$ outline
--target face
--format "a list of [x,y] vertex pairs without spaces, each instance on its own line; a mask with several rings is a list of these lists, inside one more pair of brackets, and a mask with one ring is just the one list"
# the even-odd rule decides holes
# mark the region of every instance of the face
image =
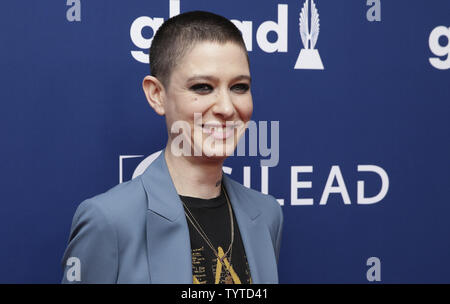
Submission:
[[[222,44],[211,42],[202,42],[197,44],[184,56],[173,70],[170,77],[169,85],[164,94],[164,112],[169,133],[169,145],[181,137],[189,143],[191,150],[191,154],[201,159],[212,160],[223,160],[234,152],[240,137],[244,134],[247,122],[251,119],[253,107],[250,85],[250,73],[245,51],[239,46],[233,43]],[[181,122],[186,126],[183,130],[181,136],[179,132],[171,133],[172,127]]]

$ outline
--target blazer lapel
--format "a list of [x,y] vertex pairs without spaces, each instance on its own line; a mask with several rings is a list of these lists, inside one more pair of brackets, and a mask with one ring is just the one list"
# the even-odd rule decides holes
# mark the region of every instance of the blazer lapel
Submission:
[[192,283],[192,270],[191,249],[188,226],[184,214],[182,204],[171,179],[164,156],[164,149],[161,154],[154,160],[142,175],[142,180],[147,196],[148,205],[147,216],[147,251],[150,279],[152,283]]
[[247,195],[241,185],[231,179],[224,172],[223,176],[224,184],[231,202],[239,228],[247,258],[253,283],[255,284],[268,283],[278,283],[278,278],[275,254],[272,249],[273,245],[267,225],[262,221],[261,212],[256,206],[257,202],[250,202],[249,200],[251,197]]

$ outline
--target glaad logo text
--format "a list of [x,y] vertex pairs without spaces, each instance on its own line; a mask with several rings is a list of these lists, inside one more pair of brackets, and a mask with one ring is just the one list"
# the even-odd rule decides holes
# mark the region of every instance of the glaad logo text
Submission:
[[[277,21],[268,20],[260,24],[256,30],[256,40],[257,44],[261,50],[267,53],[272,53],[277,52],[284,53],[288,51],[288,4],[277,4]],[[147,27],[151,28],[154,34],[164,21],[164,18],[156,17],[141,16],[134,20],[130,29],[130,36],[133,43],[140,50],[131,50],[132,57],[139,62],[149,64],[148,48],[150,48],[153,37],[149,38],[145,38],[142,33],[143,29]],[[230,19],[238,27],[241,32],[248,51],[253,51],[253,21]],[[180,14],[180,0],[170,0],[169,5],[169,18]],[[268,36],[269,32],[275,32],[277,36],[277,41],[269,41]]]
[[[429,47],[433,54],[439,57],[430,57],[429,60],[430,64],[435,68],[441,70],[445,70],[450,69],[450,27],[442,26],[436,26],[431,32],[429,36]],[[445,45],[441,45],[439,41],[441,37],[445,37],[447,41]]]

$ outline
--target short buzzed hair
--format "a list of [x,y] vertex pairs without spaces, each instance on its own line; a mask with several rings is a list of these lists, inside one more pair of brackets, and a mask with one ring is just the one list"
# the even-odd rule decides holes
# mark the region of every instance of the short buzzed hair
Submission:
[[151,75],[157,78],[161,81],[165,88],[168,88],[171,72],[181,59],[196,43],[205,41],[222,43],[231,42],[241,46],[246,55],[248,64],[249,62],[246,47],[240,31],[231,21],[224,17],[216,14],[204,11],[192,11],[177,15],[164,22],[154,35],[149,53]]

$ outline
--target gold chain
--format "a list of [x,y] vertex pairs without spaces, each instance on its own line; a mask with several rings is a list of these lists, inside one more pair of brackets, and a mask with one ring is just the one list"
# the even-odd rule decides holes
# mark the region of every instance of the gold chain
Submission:
[[[223,260],[228,254],[230,251],[230,264],[231,262],[231,254],[232,246],[234,242],[234,223],[231,205],[227,194],[222,184],[222,188],[225,194],[227,201],[228,208],[230,217],[231,229],[231,241],[229,246],[227,250],[224,254],[223,258],[220,258],[218,253],[209,239],[199,223],[197,221],[189,209],[183,201],[182,202],[185,208],[185,213],[186,216],[196,230],[212,250],[216,256],[218,260],[223,266]],[[187,210],[188,213],[186,213]]]

